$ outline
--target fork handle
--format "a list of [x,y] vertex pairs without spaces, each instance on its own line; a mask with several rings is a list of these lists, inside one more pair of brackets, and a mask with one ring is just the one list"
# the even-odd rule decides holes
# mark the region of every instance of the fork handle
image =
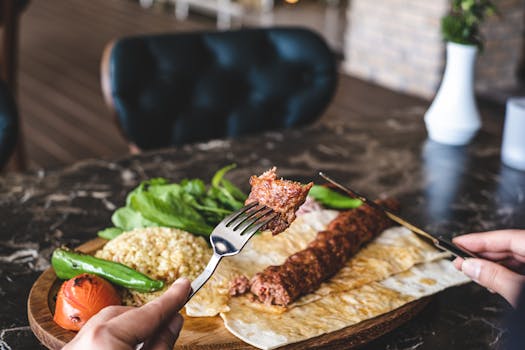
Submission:
[[191,286],[191,292],[187,300],[188,302],[192,298],[195,293],[206,283],[216,269],[219,263],[222,258],[223,257],[217,254],[215,252],[212,256],[205,269],[196,279],[192,281]]

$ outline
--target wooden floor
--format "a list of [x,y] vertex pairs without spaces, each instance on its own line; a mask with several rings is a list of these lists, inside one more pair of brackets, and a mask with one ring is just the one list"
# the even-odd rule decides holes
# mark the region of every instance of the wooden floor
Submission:
[[[22,122],[29,169],[51,168],[88,158],[113,157],[127,153],[127,147],[102,99],[99,76],[101,55],[105,45],[112,39],[130,34],[215,29],[213,19],[192,15],[188,21],[178,22],[171,13],[142,9],[135,0],[36,0],[31,2],[21,21],[18,101]],[[406,96],[342,75],[337,95],[324,118],[349,108],[357,113],[370,113],[383,115],[403,106],[419,106],[421,115],[428,102]],[[284,8],[279,16],[281,23],[286,23],[286,14],[291,9]],[[299,24],[296,17],[291,23]]]
[[31,2],[21,21],[18,103],[22,120],[29,167],[33,169],[42,167],[49,168],[87,158],[103,156],[114,156],[127,152],[127,148],[112,120],[102,98],[99,79],[99,64],[104,45],[114,38],[131,34],[206,29],[214,27],[214,23],[206,19],[177,22],[171,14],[142,9],[136,2],[127,0],[38,0]]

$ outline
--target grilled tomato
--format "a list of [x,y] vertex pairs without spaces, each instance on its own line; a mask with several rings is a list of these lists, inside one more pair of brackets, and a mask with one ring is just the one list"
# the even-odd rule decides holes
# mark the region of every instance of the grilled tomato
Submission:
[[107,306],[121,304],[120,298],[116,290],[109,282],[102,278],[91,274],[81,274],[63,283],[57,295],[56,306],[54,316],[54,321],[60,326],[65,329],[77,331],[94,315]]

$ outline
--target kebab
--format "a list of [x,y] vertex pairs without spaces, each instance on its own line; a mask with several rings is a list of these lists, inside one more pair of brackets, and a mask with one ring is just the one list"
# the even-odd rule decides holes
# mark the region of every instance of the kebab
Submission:
[[[368,206],[362,206],[356,209],[341,212],[329,225],[325,231],[319,232],[316,238],[304,249],[292,255],[281,265],[268,267],[256,275],[250,280],[245,276],[239,276],[231,281],[230,294],[234,296],[243,294],[250,291],[256,299],[264,304],[286,306],[300,297],[317,289],[321,283],[336,274],[359,249],[383,231],[394,224],[384,213]],[[275,182],[275,173],[271,174],[271,170],[258,178],[253,177],[250,181],[253,187],[247,202],[256,200],[270,207],[275,211],[285,213],[281,218],[281,222],[273,226],[279,228],[295,218],[295,211],[290,215],[290,208],[294,208],[289,201],[276,201],[273,193],[287,193],[280,188],[283,184]],[[393,211],[399,211],[399,203],[393,199],[378,200],[379,204]],[[258,182],[253,180],[263,177],[263,185],[262,189],[258,186]],[[283,207],[278,207],[284,203]]]

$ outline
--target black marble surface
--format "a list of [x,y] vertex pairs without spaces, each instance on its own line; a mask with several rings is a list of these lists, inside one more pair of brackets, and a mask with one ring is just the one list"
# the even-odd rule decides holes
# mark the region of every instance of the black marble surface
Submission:
[[[238,166],[228,177],[247,191],[249,176],[276,165],[283,177],[301,180],[320,180],[316,174],[320,169],[371,196],[388,195],[398,197],[403,206],[402,214],[427,230],[444,236],[506,227],[525,228],[525,173],[505,167],[500,161],[501,133],[483,129],[468,147],[453,147],[436,144],[427,140],[422,117],[424,110],[409,107],[378,116],[334,118],[307,129],[273,133],[231,141],[214,141],[173,150],[166,150],[113,160],[89,160],[61,169],[0,177],[0,350],[42,348],[28,327],[26,303],[30,287],[41,272],[49,266],[49,257],[54,248],[63,244],[76,245],[95,237],[97,230],[109,226],[112,211],[123,204],[127,192],[144,179],[161,176],[177,181],[185,177],[209,178],[219,167],[235,162]],[[363,347],[367,349],[502,349],[508,336],[503,320],[510,307],[503,299],[473,284],[468,284],[439,294],[421,314],[403,326]]]

